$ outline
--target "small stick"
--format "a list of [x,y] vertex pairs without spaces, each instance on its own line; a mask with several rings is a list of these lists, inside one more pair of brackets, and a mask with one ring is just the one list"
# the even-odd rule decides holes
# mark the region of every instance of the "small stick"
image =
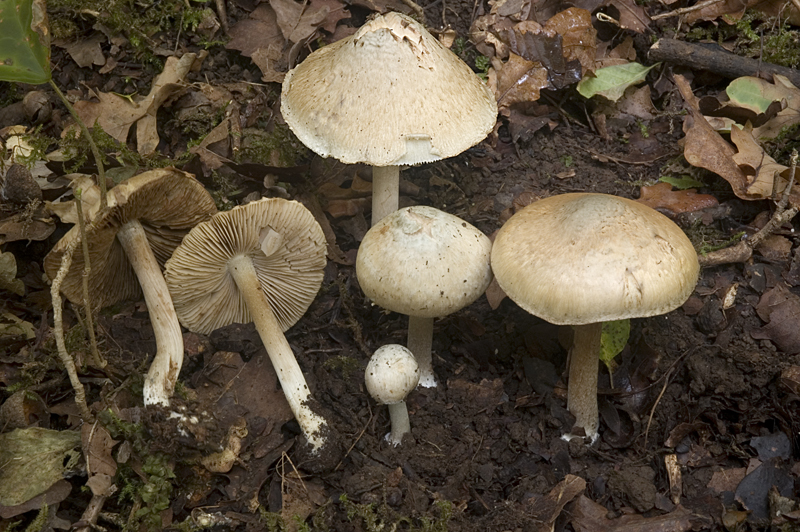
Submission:
[[85,222],[83,215],[82,202],[81,197],[82,193],[81,189],[75,190],[76,207],[81,238],[84,263],[84,268],[82,276],[82,284],[84,299],[83,303],[86,314],[86,328],[88,332],[90,340],[90,348],[95,365],[101,368],[105,368],[107,363],[99,353],[94,327],[93,316],[89,292],[88,280],[91,272],[90,256],[86,237]]
[[67,371],[70,381],[75,392],[75,399],[84,422],[93,421],[93,416],[86,403],[85,390],[78,377],[74,361],[67,351],[64,338],[62,314],[62,301],[60,295],[60,288],[71,265],[77,241],[73,240],[67,246],[62,257],[61,265],[51,287],[51,295],[54,314],[54,332],[56,339],[58,354]]
[[739,242],[733,246],[706,254],[698,257],[701,266],[705,267],[731,263],[739,263],[747,261],[752,255],[753,251],[765,238],[769,236],[780,226],[791,221],[798,212],[796,207],[787,208],[791,190],[794,184],[798,158],[798,153],[795,149],[790,156],[791,167],[789,181],[780,200],[776,205],[776,209],[769,221],[760,230],[750,237]]
[[651,17],[651,20],[656,20],[675,16],[679,16],[702,9],[709,6],[713,5],[722,1],[723,0],[706,0],[695,5],[688,7],[680,8],[666,13],[662,13]]

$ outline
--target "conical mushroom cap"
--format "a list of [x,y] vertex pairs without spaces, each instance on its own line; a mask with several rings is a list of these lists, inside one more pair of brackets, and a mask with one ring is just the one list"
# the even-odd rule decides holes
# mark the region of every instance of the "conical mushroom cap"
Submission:
[[693,292],[699,273],[697,255],[689,239],[677,225],[659,212],[638,202],[605,194],[574,193],[555,196],[538,201],[526,207],[510,218],[497,234],[492,251],[492,268],[500,287],[523,309],[553,324],[578,325],[663,314],[681,305]]
[[306,146],[323,157],[334,157],[347,164],[365,163],[377,166],[418,164],[453,156],[480,142],[492,129],[496,121],[497,107],[493,94],[469,67],[414,20],[400,13],[389,13],[372,19],[351,36],[316,50],[287,74],[282,86],[281,111],[289,127]]
[[475,301],[486,289],[492,278],[490,263],[491,243],[487,236],[460,218],[427,206],[414,206],[401,209],[384,218],[367,232],[359,248],[356,263],[357,278],[364,293],[376,304],[391,311],[422,318],[434,318],[448,315]]
[[[86,236],[89,247],[91,271],[89,282],[92,305],[99,308],[127,299],[138,299],[143,295],[137,278],[115,234],[130,220],[139,220],[157,260],[162,267],[191,227],[210,218],[217,210],[212,197],[192,175],[173,168],[154,169],[135,176],[110,189],[107,196],[108,208],[97,214],[93,223],[87,225]],[[60,289],[73,304],[83,302],[82,278],[84,267],[83,254],[79,246],[74,253],[72,264]],[[80,231],[77,223],[54,247],[44,260],[44,268],[50,279],[54,279],[60,267],[63,254],[70,242],[80,240]]]
[[250,323],[252,319],[233,277],[228,272],[227,261],[236,255],[247,255],[252,259],[260,284],[281,327],[284,331],[293,325],[305,312],[318,292],[326,263],[326,242],[321,228],[309,211],[300,203],[277,198],[266,198],[222,212],[191,230],[166,264],[165,278],[180,322],[190,330],[204,334],[231,323]]

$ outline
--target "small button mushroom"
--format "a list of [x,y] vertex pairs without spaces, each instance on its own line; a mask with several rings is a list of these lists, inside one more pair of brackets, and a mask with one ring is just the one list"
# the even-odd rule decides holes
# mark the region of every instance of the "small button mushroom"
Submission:
[[365,382],[368,392],[378,403],[388,405],[391,423],[391,432],[384,438],[395,446],[400,444],[404,435],[410,432],[410,423],[405,400],[406,396],[417,386],[420,374],[418,363],[410,351],[402,345],[390,344],[381,347],[373,354],[367,366],[365,374]]

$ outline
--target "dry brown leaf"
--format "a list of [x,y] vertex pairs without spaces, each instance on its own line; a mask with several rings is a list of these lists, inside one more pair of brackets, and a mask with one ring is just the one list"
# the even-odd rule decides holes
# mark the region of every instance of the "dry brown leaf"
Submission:
[[634,31],[638,33],[643,33],[648,30],[651,20],[642,6],[636,4],[635,0],[611,0],[608,4],[614,6],[620,13],[619,19],[620,27],[626,29]]
[[762,199],[762,196],[750,196],[747,191],[749,183],[748,177],[734,161],[735,150],[708,123],[698,108],[698,102],[692,91],[688,81],[683,76],[675,75],[674,80],[686,103],[689,113],[684,120],[683,128],[686,135],[685,140],[684,155],[689,164],[709,170],[723,177],[731,186],[735,194],[740,198],[750,200]]
[[121,143],[126,143],[130,126],[137,124],[137,148],[140,154],[149,154],[155,151],[159,142],[156,124],[156,113],[163,103],[185,87],[183,81],[197,59],[197,54],[189,53],[179,58],[173,56],[167,58],[164,70],[155,78],[150,93],[145,97],[134,96],[129,100],[113,93],[96,92],[99,102],[79,101],[74,106],[81,120],[90,125],[99,124],[103,130]]
[[778,190],[782,192],[788,182],[779,175],[789,168],[779,164],[765,152],[753,137],[751,126],[747,125],[743,129],[732,124],[730,134],[732,142],[736,145],[738,152],[732,158],[747,176],[747,182],[744,189],[748,195],[756,199],[761,199],[771,197],[773,193],[773,184],[776,178],[779,178]]
[[114,493],[110,489],[113,483],[113,478],[117,470],[117,464],[112,455],[112,449],[118,442],[112,439],[111,434],[99,423],[90,424],[86,423],[81,426],[81,439],[88,476],[87,484],[95,496],[109,496]]
[[650,186],[644,186],[640,188],[640,197],[637,201],[657,210],[666,211],[672,215],[688,212],[694,212],[708,207],[712,207],[718,205],[718,201],[715,197],[704,194],[698,194],[695,189],[681,190],[672,191],[672,185],[668,183],[663,182]]
[[250,57],[258,50],[272,47],[282,50],[286,42],[278,23],[276,13],[268,3],[261,3],[251,13],[248,18],[237,22],[230,30],[231,39],[226,45],[227,49],[239,50],[245,57]]
[[567,474],[565,478],[554,487],[547,495],[535,496],[526,501],[530,513],[534,518],[538,525],[530,531],[534,532],[549,532],[554,529],[554,524],[556,520],[562,513],[564,506],[580,495],[585,490],[586,484],[585,480],[575,475]]
[[323,24],[329,13],[330,7],[324,4],[313,5],[306,2],[298,3],[291,0],[268,0],[276,14],[278,24],[285,39],[293,43],[304,42],[313,36],[319,27]]
[[550,86],[547,69],[543,67],[541,63],[529,61],[511,52],[508,61],[504,63],[495,58],[493,64],[497,77],[497,87],[495,93],[501,113],[507,114],[507,108],[516,103],[539,100],[541,90]]
[[767,339],[773,341],[782,352],[789,354],[800,353],[800,329],[796,326],[800,318],[800,297],[791,292],[784,286],[780,284],[763,294],[756,308],[757,314],[765,321],[769,323],[762,328],[751,330],[751,336],[756,339]]
[[761,126],[753,130],[753,136],[758,139],[771,139],[777,137],[784,128],[800,123],[800,89],[796,88],[785,76],[773,75],[774,83],[772,84],[764,80],[757,79],[753,81],[760,84],[763,96],[774,101],[785,102],[785,107],[774,117]]
[[88,38],[79,40],[75,42],[63,44],[63,46],[78,66],[82,68],[90,68],[95,65],[100,66],[105,65],[106,60],[100,45],[105,43],[107,39],[102,33],[98,33]]

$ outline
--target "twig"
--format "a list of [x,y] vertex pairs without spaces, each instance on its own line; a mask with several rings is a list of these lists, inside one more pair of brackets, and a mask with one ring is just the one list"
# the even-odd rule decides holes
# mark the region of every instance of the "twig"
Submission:
[[360,441],[372,420],[374,416],[370,407],[370,417],[369,419],[355,440],[350,446],[340,461],[334,469],[335,472],[341,467],[344,461],[349,455],[352,451],[356,444]]
[[82,276],[82,284],[84,300],[83,303],[86,314],[86,328],[88,332],[90,340],[90,349],[95,365],[101,368],[105,368],[107,363],[100,354],[98,349],[94,326],[91,302],[89,292],[89,277],[91,272],[91,268],[89,250],[86,235],[85,221],[83,215],[82,202],[81,198],[82,194],[81,189],[76,189],[74,193],[76,202],[76,207],[78,218],[79,229],[81,237],[83,258],[84,258],[84,268]]
[[423,8],[412,0],[402,0],[405,5],[412,9],[418,18],[419,22],[423,24],[423,25],[427,25],[426,21],[426,17]]
[[67,371],[70,381],[75,392],[75,400],[84,421],[88,422],[94,419],[86,403],[85,390],[78,377],[74,361],[67,351],[64,339],[62,312],[62,300],[60,294],[60,288],[72,263],[73,255],[78,242],[74,240],[68,243],[62,257],[61,265],[51,287],[51,295],[54,314],[54,332],[59,356]]
[[772,234],[780,226],[791,221],[798,212],[798,208],[794,207],[787,209],[789,199],[795,180],[798,156],[798,152],[794,150],[791,155],[791,167],[789,180],[775,211],[769,221],[760,230],[750,237],[745,239],[730,247],[699,256],[700,265],[705,267],[731,263],[739,263],[747,261],[752,255],[753,251],[764,239]]
[[77,114],[74,108],[69,101],[51,78],[49,83],[69,112],[81,129],[82,134],[86,138],[94,157],[98,172],[98,183],[101,193],[101,202],[100,206],[101,210],[106,208],[107,204],[107,191],[104,167],[99,149],[96,144],[87,127]]
[[724,0],[706,0],[690,7],[680,8],[666,13],[662,13],[651,17],[650,16],[651,20],[656,20],[676,16],[680,16],[692,12],[697,11],[720,2]]

